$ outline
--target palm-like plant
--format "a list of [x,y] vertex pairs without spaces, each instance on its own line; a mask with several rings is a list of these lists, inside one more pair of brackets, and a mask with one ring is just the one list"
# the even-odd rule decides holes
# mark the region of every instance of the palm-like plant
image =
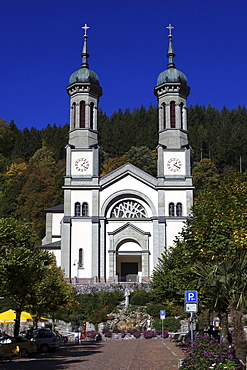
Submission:
[[245,347],[246,343],[243,322],[242,308],[247,295],[247,251],[240,248],[232,258],[222,262],[218,262],[201,265],[198,265],[193,268],[194,272],[198,277],[198,288],[201,293],[208,298],[211,305],[211,309],[217,310],[221,319],[222,335],[222,340],[226,340],[228,335],[228,314],[230,312],[233,326],[232,340],[239,358],[245,361],[246,351]]

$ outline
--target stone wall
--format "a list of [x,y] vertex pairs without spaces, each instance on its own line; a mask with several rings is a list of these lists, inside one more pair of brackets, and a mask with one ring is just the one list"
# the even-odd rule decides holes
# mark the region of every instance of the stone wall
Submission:
[[121,291],[124,293],[127,288],[130,292],[134,292],[142,289],[146,291],[146,292],[150,292],[151,288],[149,283],[127,283],[121,282],[123,283],[89,283],[85,284],[81,283],[72,284],[75,288],[77,293],[80,294],[95,294],[104,291],[108,292]]

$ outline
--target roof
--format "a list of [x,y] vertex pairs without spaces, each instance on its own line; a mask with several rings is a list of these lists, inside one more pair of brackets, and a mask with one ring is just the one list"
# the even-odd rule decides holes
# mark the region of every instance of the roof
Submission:
[[63,213],[64,211],[64,204],[60,204],[62,205],[58,205],[48,208],[45,209],[45,212],[59,213]]
[[45,249],[61,249],[61,240],[58,241],[46,244],[43,245],[38,248]]

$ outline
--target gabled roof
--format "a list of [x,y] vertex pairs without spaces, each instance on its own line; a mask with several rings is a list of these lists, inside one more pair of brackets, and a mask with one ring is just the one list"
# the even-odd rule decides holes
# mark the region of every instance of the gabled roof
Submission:
[[130,163],[127,163],[114,170],[100,179],[100,184],[102,188],[107,187],[112,184],[129,175],[146,184],[154,188],[157,186],[157,180],[156,178],[137,167]]
[[55,212],[59,213],[63,213],[64,211],[64,204],[60,204],[62,205],[58,205],[45,209],[45,212],[48,212],[57,213]]
[[54,242],[43,245],[38,248],[45,249],[61,249],[61,240]]
[[132,229],[141,234],[150,236],[151,235],[150,232],[146,232],[137,227],[129,222],[127,222],[127,223],[121,226],[117,229],[111,232],[108,232],[109,235],[113,235],[117,234],[122,231],[128,228],[131,229]]

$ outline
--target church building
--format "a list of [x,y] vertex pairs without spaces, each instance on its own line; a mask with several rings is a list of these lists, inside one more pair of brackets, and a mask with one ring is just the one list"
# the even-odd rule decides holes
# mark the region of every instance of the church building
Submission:
[[190,163],[190,148],[188,144],[186,100],[190,92],[185,75],[175,67],[174,58],[172,26],[168,26],[169,31],[168,62],[167,68],[158,75],[157,82],[154,93],[158,100],[159,122],[159,139],[157,145],[157,178],[128,163],[100,178],[100,171],[97,115],[99,100],[103,93],[97,74],[89,69],[89,63],[87,25],[85,25],[81,68],[71,74],[67,90],[70,101],[70,124],[69,139],[66,148],[66,173],[64,181],[64,204],[46,209],[46,233],[42,247],[55,253],[58,265],[65,271],[66,277],[71,281],[83,283],[100,282],[148,282],[162,252],[173,246],[174,242],[191,210],[193,199],[193,190]]

